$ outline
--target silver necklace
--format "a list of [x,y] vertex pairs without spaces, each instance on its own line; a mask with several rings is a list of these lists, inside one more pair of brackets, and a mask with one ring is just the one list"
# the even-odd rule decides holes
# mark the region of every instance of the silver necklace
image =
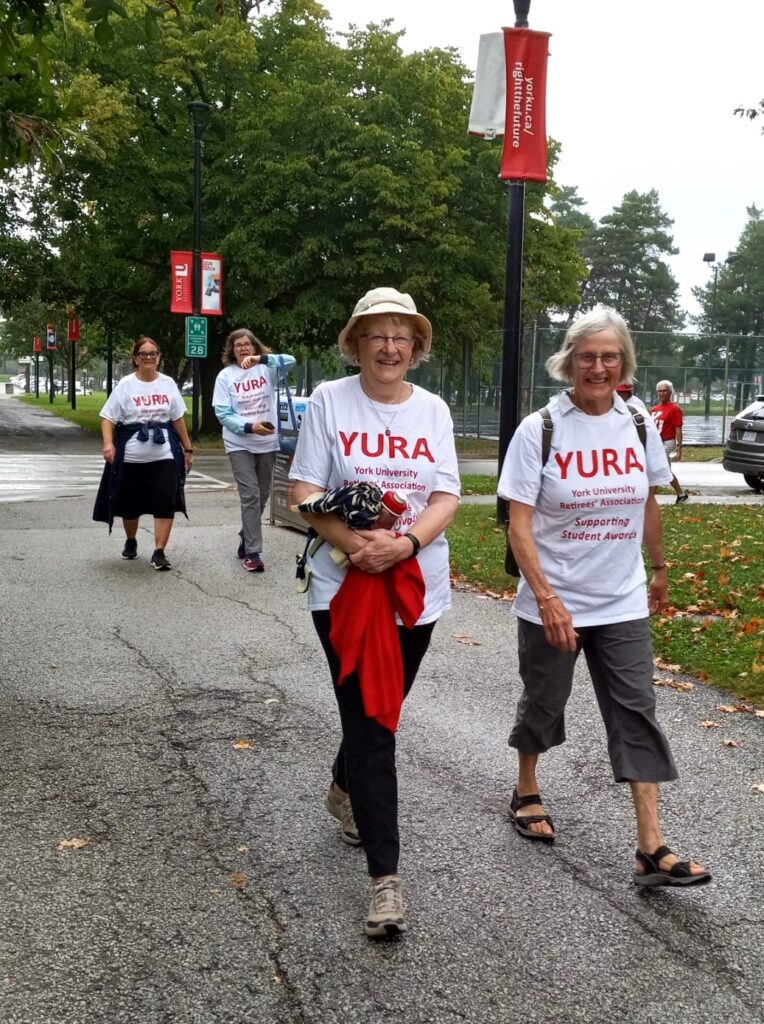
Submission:
[[400,399],[395,410],[386,422],[382,415],[376,407],[372,400],[361,387],[362,392],[369,406],[379,420],[383,427],[386,436],[391,436],[391,429],[392,425],[399,412],[401,411],[401,406],[408,396]]

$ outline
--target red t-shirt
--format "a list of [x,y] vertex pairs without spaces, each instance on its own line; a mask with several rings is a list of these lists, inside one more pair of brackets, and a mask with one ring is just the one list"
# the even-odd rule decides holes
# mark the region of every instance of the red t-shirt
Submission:
[[656,404],[650,412],[658,430],[662,441],[671,441],[676,439],[677,429],[682,427],[683,421],[683,414],[679,406],[675,402]]

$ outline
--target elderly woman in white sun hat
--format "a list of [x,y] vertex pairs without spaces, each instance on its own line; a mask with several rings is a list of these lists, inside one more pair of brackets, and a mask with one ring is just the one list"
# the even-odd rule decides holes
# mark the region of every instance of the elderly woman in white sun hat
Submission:
[[[349,652],[337,648],[344,623],[331,617],[346,573],[391,574],[408,561],[422,581],[421,602],[410,628],[399,624],[391,659],[402,663],[402,698],[408,694],[429,644],[435,622],[450,605],[448,544],[444,535],[458,508],[460,488],[451,414],[441,398],[406,380],[406,374],[428,357],[433,329],[409,295],[385,286],[368,291],[337,338],[342,356],[361,371],[356,375],[322,384],[311,394],[290,473],[295,503],[316,491],[371,480],[383,490],[405,490],[409,505],[394,530],[351,530],[337,514],[303,514],[311,526],[325,541],[310,557],[309,609],[329,663],[342,726],[342,740],[333,767],[326,807],[341,823],[344,842],[364,846],[373,890],[365,933],[377,939],[406,931],[401,881],[398,872],[399,844],[394,729],[380,723],[367,709],[361,669],[343,678],[341,671]],[[345,571],[329,554],[334,547],[346,552],[351,566]]]

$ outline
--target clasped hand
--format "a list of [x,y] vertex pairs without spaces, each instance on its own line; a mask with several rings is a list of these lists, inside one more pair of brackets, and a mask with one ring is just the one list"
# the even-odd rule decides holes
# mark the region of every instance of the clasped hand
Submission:
[[353,532],[365,542],[363,547],[359,550],[350,554],[349,559],[353,566],[363,571],[371,574],[382,573],[406,557],[408,553],[393,530],[359,530]]

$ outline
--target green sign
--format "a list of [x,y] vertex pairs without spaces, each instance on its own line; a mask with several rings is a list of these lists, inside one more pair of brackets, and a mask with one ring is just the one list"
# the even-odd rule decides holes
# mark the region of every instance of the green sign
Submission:
[[200,316],[188,316],[186,319],[186,356],[192,358],[206,358],[207,354],[207,318]]

